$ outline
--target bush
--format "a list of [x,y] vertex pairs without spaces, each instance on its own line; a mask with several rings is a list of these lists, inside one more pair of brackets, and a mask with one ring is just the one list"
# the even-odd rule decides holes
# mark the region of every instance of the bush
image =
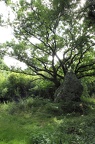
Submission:
[[[28,76],[26,76],[22,74],[11,73],[8,77],[6,84],[6,90],[7,88],[6,95],[10,96],[11,99],[17,101],[17,103],[20,98],[24,98],[30,95],[30,90],[32,86],[33,88],[34,84],[32,82],[32,78],[31,78]],[[3,92],[4,94],[4,91]]]
[[89,97],[95,97],[95,78],[94,77],[90,78],[92,77],[88,78],[83,78],[82,80],[82,84],[84,88],[84,90],[82,96]]
[[25,98],[30,96],[33,97],[39,97],[37,96],[44,98],[53,99],[54,92],[55,90],[54,86],[51,82],[44,80],[37,76],[38,77],[27,76],[23,74],[19,74],[12,72],[13,73],[9,73],[5,75],[1,73],[0,90],[0,97],[7,98],[12,101],[13,100],[17,101],[18,102],[20,98]]
[[39,80],[34,81],[35,87],[33,87],[30,89],[32,96],[33,94],[35,98],[36,97],[38,96],[46,99],[50,99],[54,100],[54,95],[55,89],[54,85],[50,82],[46,80],[41,79],[37,79]]

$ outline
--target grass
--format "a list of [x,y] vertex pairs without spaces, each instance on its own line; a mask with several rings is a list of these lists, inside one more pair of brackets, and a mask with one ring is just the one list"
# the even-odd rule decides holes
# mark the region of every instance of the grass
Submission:
[[[0,104],[0,144],[91,144],[95,144],[95,129],[94,131],[95,125],[95,112],[94,108],[95,100],[88,99],[86,100],[85,98],[86,104],[90,105],[88,113],[85,114],[87,115],[83,115],[78,113],[67,113],[62,110],[59,104],[50,102],[49,100],[38,99],[34,99],[30,98],[29,99],[20,101],[20,103],[16,104],[17,103]],[[91,103],[93,100],[93,104]]]

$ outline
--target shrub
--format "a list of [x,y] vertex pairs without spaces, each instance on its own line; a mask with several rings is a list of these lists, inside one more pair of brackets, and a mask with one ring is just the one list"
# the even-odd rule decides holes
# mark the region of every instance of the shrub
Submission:
[[30,89],[32,96],[33,94],[35,98],[36,97],[38,96],[46,99],[50,99],[54,100],[54,93],[55,89],[54,85],[50,82],[46,80],[41,79],[37,79],[39,80],[34,81],[35,87],[33,87]]
[[24,98],[30,95],[30,91],[31,87],[33,87],[34,86],[32,82],[32,78],[29,77],[22,74],[11,73],[8,77],[6,84],[7,90],[7,95],[10,96],[11,99],[17,101],[21,98]]

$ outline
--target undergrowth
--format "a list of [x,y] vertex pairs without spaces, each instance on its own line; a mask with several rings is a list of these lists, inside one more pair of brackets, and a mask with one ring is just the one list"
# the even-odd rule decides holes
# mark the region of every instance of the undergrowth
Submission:
[[94,131],[95,125],[95,105],[94,107],[95,101],[90,99],[84,100],[85,104],[89,106],[88,107],[87,112],[83,113],[77,113],[73,111],[72,113],[71,113],[64,111],[64,107],[59,104],[61,103],[54,103],[49,100],[38,98],[35,99],[31,98],[27,98],[29,99],[22,100],[18,103],[16,103],[0,104],[0,144],[91,144],[95,144],[95,129]]

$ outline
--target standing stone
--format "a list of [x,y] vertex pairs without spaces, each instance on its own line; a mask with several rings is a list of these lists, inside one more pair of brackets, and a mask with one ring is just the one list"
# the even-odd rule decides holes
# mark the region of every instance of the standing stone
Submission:
[[83,86],[82,86],[80,81],[73,72],[68,72],[65,77],[64,79],[64,83],[61,85],[60,86],[56,91],[54,97],[55,95],[55,101],[62,101],[60,100],[69,101],[80,101],[80,98],[82,94],[83,90]]

